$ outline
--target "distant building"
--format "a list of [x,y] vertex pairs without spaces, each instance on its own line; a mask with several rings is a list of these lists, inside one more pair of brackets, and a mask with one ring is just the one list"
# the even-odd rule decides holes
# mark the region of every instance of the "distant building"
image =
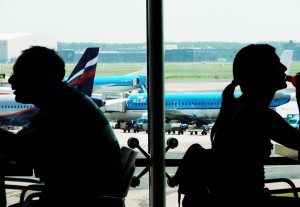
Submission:
[[85,51],[80,52],[80,53],[76,58],[75,55],[76,55],[74,50],[70,49],[65,49],[63,50],[59,50],[57,51],[58,53],[61,57],[62,58],[63,58],[66,63],[75,63],[75,59],[76,61],[77,63],[83,54],[84,52]]
[[169,50],[165,50],[165,61],[168,62],[194,62],[213,61],[217,61],[220,59],[222,59],[226,61],[232,61],[237,51],[236,49],[173,49]]
[[0,63],[13,63],[20,54],[22,50],[26,49],[33,45],[45,46],[57,50],[57,40],[53,38],[44,36],[43,35],[28,33],[0,33]]
[[170,45],[169,43],[168,45],[164,45],[164,49],[167,50],[173,50],[178,49],[178,48],[177,44],[172,44]]
[[109,63],[142,63],[146,62],[147,57],[146,50],[127,50],[109,51],[101,51],[100,49],[99,53],[99,57],[98,62]]

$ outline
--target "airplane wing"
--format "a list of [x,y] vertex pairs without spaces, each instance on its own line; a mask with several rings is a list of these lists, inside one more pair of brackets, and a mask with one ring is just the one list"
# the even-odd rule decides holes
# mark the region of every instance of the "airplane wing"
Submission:
[[93,93],[92,96],[92,98],[97,98],[102,99],[104,103],[103,106],[104,106],[120,103],[125,102],[129,100],[129,98],[123,98],[107,99],[108,100],[103,99],[102,94]]
[[107,85],[95,86],[93,87],[95,90],[100,89],[105,87],[116,86],[116,84],[105,84]]
[[208,115],[198,116],[194,114],[184,112],[180,110],[174,109],[166,109],[165,112],[165,118],[171,120],[173,119],[182,121],[183,122],[190,123],[188,122],[193,122],[197,120],[213,120],[213,118],[212,117]]
[[117,99],[105,100],[105,105],[110,105],[119,103],[128,101],[130,99],[128,98],[119,98],[121,99]]
[[187,120],[185,119],[194,119],[195,117],[194,115],[183,112],[179,110],[173,109],[166,109],[165,112],[165,117],[170,118],[183,119]]

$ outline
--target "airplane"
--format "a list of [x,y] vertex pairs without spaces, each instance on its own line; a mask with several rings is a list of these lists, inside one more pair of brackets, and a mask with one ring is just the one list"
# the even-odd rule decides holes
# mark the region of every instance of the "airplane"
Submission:
[[[147,90],[147,64],[144,64],[142,68],[139,70],[135,72],[126,75],[120,76],[96,76],[94,77],[94,81],[93,88],[95,96],[98,94],[101,94],[107,92],[133,92],[131,91],[140,92],[146,92]],[[67,79],[66,77],[65,80]]]
[[[94,81],[94,95],[97,96],[96,92],[97,93],[99,93],[112,92],[109,94],[113,97],[110,98],[116,98],[118,97],[118,95],[114,96],[112,96],[117,93],[113,93],[114,92],[120,92],[122,93],[134,90],[140,93],[146,93],[147,91],[147,64],[143,64],[145,65],[138,71],[128,74],[124,76],[95,76]],[[284,50],[280,57],[281,62],[289,69],[285,72],[288,74],[292,62],[293,50]]]
[[[167,121],[172,120],[181,120],[185,123],[190,123],[199,120],[212,120],[216,119],[220,109],[222,101],[222,92],[204,92],[200,93],[165,93],[165,117]],[[139,118],[147,113],[147,97],[148,99],[147,93],[142,93],[138,94],[130,94],[128,98],[129,99],[124,106],[124,111],[113,111],[103,110],[107,118],[111,120],[126,121],[134,120]],[[275,108],[279,106],[283,105],[289,102],[291,98],[290,94],[280,94],[279,96],[275,95],[270,105],[271,108]],[[235,97],[238,97],[243,93],[239,92],[235,92]]]
[[[128,92],[147,92],[147,64],[144,64],[142,68],[139,70],[135,72],[121,76],[96,76],[94,77],[93,88],[94,97],[98,97],[101,98],[103,93],[106,93],[106,98],[114,99],[116,98],[120,98],[120,95],[116,96],[114,92],[119,92],[123,93]],[[4,87],[0,87],[0,95],[11,94],[13,94],[13,89],[12,91],[11,87],[7,87],[3,86]],[[65,77],[63,81],[68,81],[69,77]],[[4,85],[9,85],[8,83]],[[109,95],[110,97],[107,96]]]
[[[211,121],[216,119],[220,109],[222,100],[222,92],[203,92],[201,93],[165,93],[165,114],[166,122],[173,120],[179,120],[185,123],[191,124],[198,123],[210,123]],[[138,94],[130,94],[128,97],[129,100],[116,107],[117,106],[105,106],[101,108],[109,120],[117,122],[119,127],[121,122],[126,122],[140,118],[146,114],[147,114],[147,93],[140,93]],[[291,98],[290,94],[285,93],[285,91],[281,90],[276,93],[270,105],[270,107],[274,109],[289,102]],[[285,50],[280,57],[281,62],[288,68],[286,72],[288,75],[290,68],[293,54],[293,50]],[[234,96],[238,97],[243,93],[236,91]]]
[[[66,80],[73,87],[89,96],[93,95],[92,94],[93,84],[93,79],[95,75],[97,64],[99,48],[95,47],[96,48],[87,48],[76,66],[71,74]],[[24,104],[16,102],[14,94],[10,94],[6,95],[0,95],[0,126],[10,126],[21,127],[28,124],[33,115],[37,114],[39,110],[38,108],[31,104]],[[101,108],[104,104],[101,99],[92,97],[95,103]]]

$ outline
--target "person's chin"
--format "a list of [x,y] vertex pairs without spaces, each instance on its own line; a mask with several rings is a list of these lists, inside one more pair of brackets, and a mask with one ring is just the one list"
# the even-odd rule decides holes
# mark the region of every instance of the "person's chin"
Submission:
[[21,103],[22,103],[22,101],[16,97],[15,100],[16,102]]
[[16,95],[15,97],[15,101],[19,103],[26,104],[27,103],[24,99],[19,96]]
[[278,90],[281,90],[287,88],[287,84],[285,83],[281,84],[278,88]]

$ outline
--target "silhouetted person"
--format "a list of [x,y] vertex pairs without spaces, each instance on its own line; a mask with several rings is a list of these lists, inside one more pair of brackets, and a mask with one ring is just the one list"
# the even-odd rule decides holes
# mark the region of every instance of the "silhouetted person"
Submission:
[[16,134],[0,129],[0,154],[8,158],[29,166],[33,168],[36,176],[43,180],[46,187],[41,196],[39,206],[63,207],[70,206],[95,206],[93,203],[98,195],[114,195],[120,179],[123,166],[119,144],[114,133],[105,116],[89,97],[77,91],[62,80],[65,75],[65,63],[54,50],[38,46],[34,46],[23,51],[16,61],[13,67],[13,73],[9,79],[11,86],[14,91],[16,101],[25,104],[33,104],[39,109],[39,113],[32,118],[31,122]]
[[[211,190],[213,195],[217,197],[219,202],[224,203],[227,199],[231,199],[227,202],[238,204],[241,203],[245,206],[264,203],[264,206],[294,206],[300,203],[298,199],[288,198],[271,197],[265,187],[264,182],[265,177],[264,170],[264,164],[266,159],[270,156],[272,148],[271,140],[293,149],[298,150],[300,146],[300,132],[291,126],[276,112],[268,107],[277,91],[286,88],[285,72],[287,69],[280,61],[279,57],[275,54],[275,48],[266,44],[251,44],[241,49],[237,54],[233,63],[233,76],[234,80],[224,89],[222,105],[219,115],[211,131],[212,147],[214,151],[215,157],[213,164],[215,168],[211,175],[213,183]],[[234,90],[239,84],[242,94],[239,98],[234,98]],[[298,91],[297,97],[298,101],[300,93]],[[260,123],[256,122],[260,119]]]

